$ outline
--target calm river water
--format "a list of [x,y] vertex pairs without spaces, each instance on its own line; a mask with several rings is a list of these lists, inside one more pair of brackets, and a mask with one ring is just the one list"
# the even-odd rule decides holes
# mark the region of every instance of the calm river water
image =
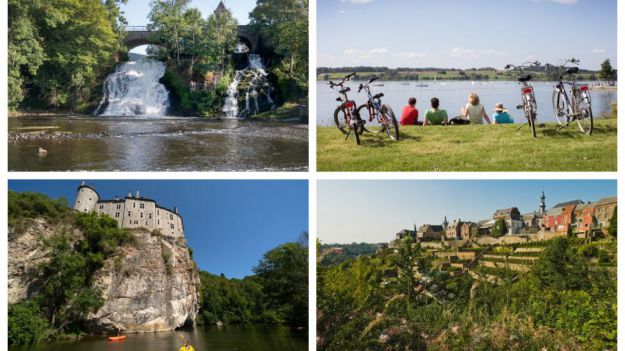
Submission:
[[[510,81],[489,81],[485,82],[475,81],[420,81],[428,87],[418,87],[416,81],[379,81],[385,86],[371,86],[373,95],[382,91],[385,95],[382,100],[390,105],[399,119],[402,110],[410,97],[417,97],[417,108],[420,113],[419,119],[422,120],[424,112],[430,107],[430,98],[435,97],[439,98],[442,108],[447,110],[450,117],[459,115],[460,108],[467,104],[467,98],[470,92],[477,92],[488,115],[492,114],[495,104],[501,102],[510,112],[516,122],[524,123],[524,116],[515,108],[521,101],[520,85],[516,82]],[[333,114],[338,104],[335,100],[338,95],[338,89],[330,89],[327,81],[317,81],[317,124],[323,126],[334,125]],[[533,82],[538,106],[538,121],[543,122],[556,122],[553,112],[551,100],[554,82]],[[591,91],[593,112],[596,117],[610,111],[610,103],[616,102],[617,92],[607,92]],[[361,82],[353,81],[348,83],[352,90],[348,95],[360,105],[366,101],[365,92],[357,93],[358,86]]]
[[[198,118],[172,117],[164,118],[110,117],[68,117],[47,118],[9,118],[9,171],[77,171],[81,170],[98,171],[302,171],[308,168],[308,125],[296,124],[231,120],[214,121]],[[38,153],[39,147],[46,149],[47,153]],[[40,138],[32,135],[41,132],[45,132]]]
[[136,351],[140,350],[151,351],[177,351],[187,339],[196,351],[213,351],[292,351],[307,350],[308,339],[305,332],[297,332],[287,328],[252,326],[225,326],[221,327],[209,326],[171,332],[140,334],[130,334],[126,340],[118,342],[109,342],[105,336],[92,336],[83,338],[77,342],[58,342],[18,347],[10,347],[9,351],[63,351],[67,350],[78,351]]

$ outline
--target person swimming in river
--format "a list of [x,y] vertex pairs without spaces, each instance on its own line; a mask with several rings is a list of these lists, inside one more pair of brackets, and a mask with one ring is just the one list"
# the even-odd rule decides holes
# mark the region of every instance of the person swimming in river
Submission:
[[193,347],[190,344],[188,340],[185,343],[178,351],[195,351]]

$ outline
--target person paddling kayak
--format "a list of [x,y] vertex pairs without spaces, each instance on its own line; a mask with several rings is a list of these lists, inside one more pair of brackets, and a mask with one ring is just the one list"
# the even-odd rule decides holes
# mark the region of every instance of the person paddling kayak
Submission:
[[177,351],[195,351],[195,350],[191,345],[190,347],[189,341],[184,342],[186,343]]

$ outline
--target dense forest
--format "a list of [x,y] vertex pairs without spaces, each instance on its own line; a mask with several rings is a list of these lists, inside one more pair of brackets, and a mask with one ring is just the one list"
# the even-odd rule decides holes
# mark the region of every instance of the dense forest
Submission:
[[300,328],[307,328],[308,322],[308,249],[300,243],[286,243],[267,252],[259,263],[253,270],[255,274],[241,279],[228,279],[222,275],[214,275],[205,271],[200,271],[201,287],[201,307],[198,320],[196,321],[199,325],[220,323],[241,324],[255,323],[268,324],[280,324]]
[[405,239],[397,250],[385,249],[373,255],[363,256],[329,267],[318,266],[317,278],[318,322],[318,350],[590,350],[616,350],[617,322],[616,242],[614,238],[590,242],[576,238],[557,238],[540,244],[544,248],[529,271],[525,273],[506,268],[477,267],[468,272],[438,270],[433,265],[433,257],[418,245]]
[[348,244],[320,244],[320,255],[318,256],[319,264],[327,266],[338,264],[351,258],[355,258],[362,255],[370,255],[376,253],[381,246],[380,244],[372,244],[363,242],[359,243],[355,243]]
[[[69,208],[66,199],[52,199],[43,194],[8,192],[8,214],[9,236],[18,236],[37,220],[44,220],[46,224],[60,229],[42,242],[51,260],[36,267],[36,274],[39,286],[36,293],[26,300],[8,306],[8,344],[29,344],[89,333],[87,315],[97,311],[104,303],[101,291],[91,285],[95,274],[122,245],[135,245],[136,239],[129,229],[120,229],[113,218],[95,213],[80,213]],[[277,324],[306,329],[308,324],[308,249],[300,242],[283,244],[267,252],[253,270],[255,274],[243,279],[228,279],[223,276],[200,271],[200,310],[196,321],[198,325],[221,323],[252,323]],[[81,235],[77,235],[74,229],[78,229]]]
[[[352,72],[358,73],[354,79],[366,80],[376,76],[383,75],[386,80],[509,80],[515,80],[520,72],[513,70],[507,71],[503,68],[485,67],[464,69],[452,68],[439,68],[431,67],[419,68],[401,67],[395,68],[371,66],[359,66],[355,67],[321,67],[317,68],[318,79],[325,80],[336,79]],[[613,69],[609,60],[605,60],[597,71],[580,69],[576,78],[580,80],[597,80],[613,82],[617,80],[617,70]],[[531,72],[534,80],[549,81],[557,80],[562,71],[556,66],[546,64],[525,69],[526,72]]]
[[[28,1],[10,0],[8,5],[9,43],[9,109],[13,111],[27,109],[50,109],[69,110],[82,113],[91,113],[101,99],[103,82],[119,63],[127,59],[127,49],[123,43],[126,21],[119,7],[128,0],[40,0]],[[212,115],[219,112],[226,91],[233,78],[236,65],[235,49],[238,43],[237,22],[228,11],[215,12],[204,18],[198,9],[189,7],[190,0],[153,0],[151,4],[148,28],[155,31],[153,39],[161,44],[147,50],[150,57],[166,62],[168,69],[162,81],[170,91],[174,113],[183,114]],[[263,47],[261,53],[267,61],[269,78],[279,89],[278,103],[301,100],[307,96],[308,50],[308,0],[257,0],[256,6],[250,13],[250,24],[261,36]],[[196,82],[205,89],[191,89]]]

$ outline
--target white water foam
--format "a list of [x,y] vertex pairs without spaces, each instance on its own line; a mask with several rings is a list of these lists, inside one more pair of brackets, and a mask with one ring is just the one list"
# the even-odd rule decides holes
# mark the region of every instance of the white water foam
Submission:
[[[169,106],[169,93],[163,84],[159,83],[160,78],[164,75],[166,67],[163,62],[150,60],[142,60],[138,61],[129,61],[118,66],[115,72],[107,77],[104,87],[104,95],[100,105],[94,114],[104,116],[137,116],[156,117],[165,115]],[[106,105],[105,111],[100,110]]]

